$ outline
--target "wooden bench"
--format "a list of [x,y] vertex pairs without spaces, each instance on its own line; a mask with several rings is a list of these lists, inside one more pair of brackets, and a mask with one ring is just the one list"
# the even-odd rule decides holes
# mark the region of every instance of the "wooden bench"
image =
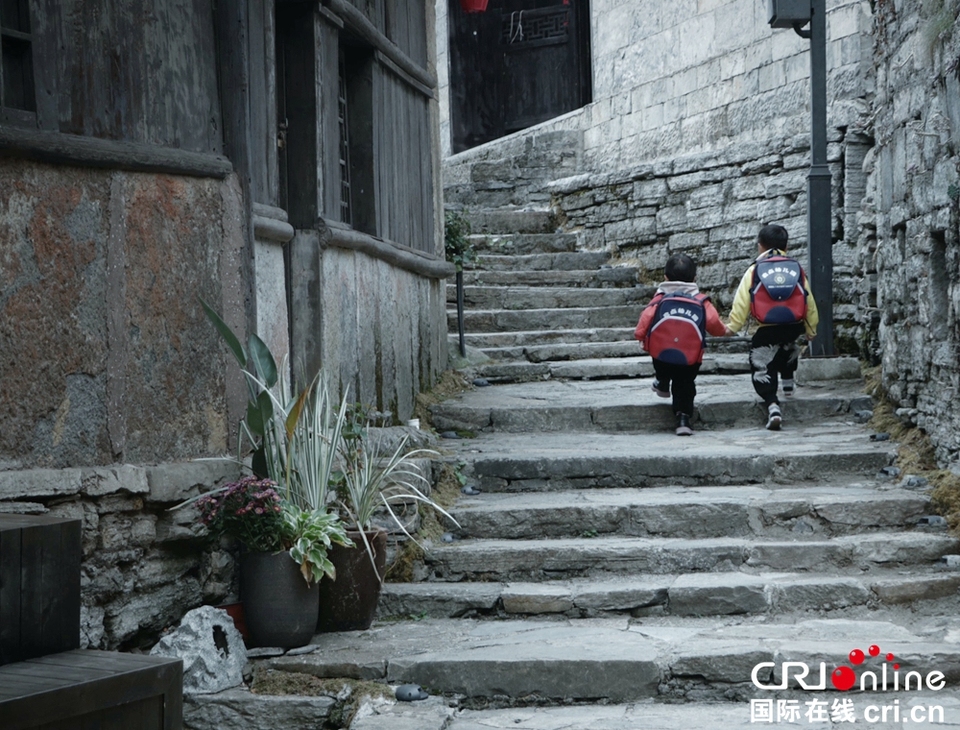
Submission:
[[91,650],[74,650],[0,666],[0,726],[5,730],[179,730],[182,726],[182,663],[180,659]]
[[0,514],[0,730],[182,730],[182,660],[163,657],[80,649],[80,589],[81,521],[47,517]]

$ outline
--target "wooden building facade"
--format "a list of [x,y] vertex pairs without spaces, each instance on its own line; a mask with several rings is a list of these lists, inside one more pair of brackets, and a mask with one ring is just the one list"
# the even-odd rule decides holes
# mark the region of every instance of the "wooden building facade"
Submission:
[[[0,444],[0,459],[53,466],[187,457],[216,450],[228,441],[242,405],[242,389],[196,304],[198,295],[214,302],[237,331],[257,331],[275,350],[312,370],[323,363],[352,398],[408,418],[415,397],[446,365],[443,280],[453,269],[443,261],[431,7],[423,0],[311,0],[147,0],[136,4],[74,0],[4,0],[0,5],[2,64],[0,68],[0,259],[0,342],[4,351],[21,353],[7,365],[0,400],[17,422]],[[74,417],[87,424],[82,438],[70,433]],[[192,374],[188,384],[174,377],[178,368]],[[35,390],[32,403],[16,402]]]
[[0,512],[44,513],[83,520],[83,646],[107,648],[137,644],[180,618],[185,609],[221,598],[230,587],[230,562],[200,550],[190,516],[167,508],[236,473],[228,466],[195,458],[231,453],[246,400],[245,383],[198,302],[203,297],[238,333],[258,332],[278,356],[289,354],[293,372],[323,367],[349,399],[409,419],[418,392],[432,385],[446,365],[445,279],[454,269],[443,260],[433,9],[425,0],[143,0],[136,2],[69,0],[0,0],[0,482]]

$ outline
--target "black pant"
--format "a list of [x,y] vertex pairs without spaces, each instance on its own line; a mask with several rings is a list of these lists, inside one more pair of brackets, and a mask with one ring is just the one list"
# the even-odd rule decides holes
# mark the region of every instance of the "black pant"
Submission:
[[695,380],[701,367],[699,363],[692,365],[679,365],[667,363],[653,358],[653,364],[660,390],[671,392],[673,409],[675,414],[693,415],[694,401],[696,394]]
[[797,340],[805,334],[804,324],[799,323],[788,325],[770,325],[759,327],[752,338],[749,358],[753,384],[756,392],[763,400],[766,406],[779,402],[777,395],[778,385],[778,376],[787,379],[792,379],[797,368],[800,349]]

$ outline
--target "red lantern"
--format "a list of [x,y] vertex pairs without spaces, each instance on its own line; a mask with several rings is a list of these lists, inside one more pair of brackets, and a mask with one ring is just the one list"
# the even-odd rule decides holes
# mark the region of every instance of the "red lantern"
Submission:
[[484,12],[487,8],[488,0],[460,0],[462,10],[466,13],[473,13]]

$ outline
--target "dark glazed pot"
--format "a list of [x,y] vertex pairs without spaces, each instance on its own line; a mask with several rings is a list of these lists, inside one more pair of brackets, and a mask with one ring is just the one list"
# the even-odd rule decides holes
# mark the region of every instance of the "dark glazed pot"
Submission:
[[349,531],[348,535],[356,545],[355,549],[334,545],[328,555],[336,570],[336,580],[331,580],[325,577],[320,581],[320,601],[317,628],[321,632],[360,630],[369,628],[375,616],[385,570],[386,556],[386,531],[365,533],[374,553],[375,570],[360,533]]
[[307,584],[297,564],[287,552],[275,553],[243,553],[240,559],[240,590],[245,619],[252,646],[291,648],[306,645],[315,632],[315,623],[319,602],[319,585],[315,583]]

